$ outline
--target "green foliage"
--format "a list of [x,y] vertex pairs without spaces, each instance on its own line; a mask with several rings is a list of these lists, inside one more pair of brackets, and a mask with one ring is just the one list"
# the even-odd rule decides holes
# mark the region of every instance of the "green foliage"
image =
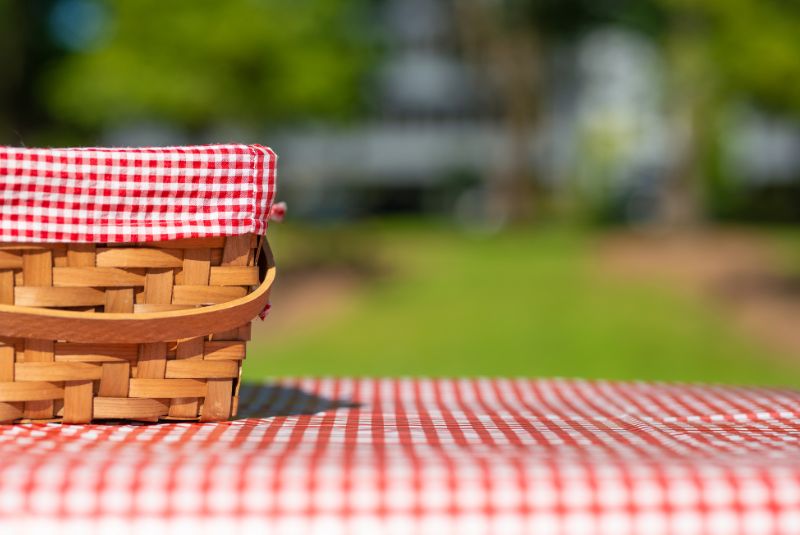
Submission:
[[[781,356],[769,355],[698,303],[660,286],[614,278],[594,264],[592,234],[561,229],[521,230],[490,237],[469,236],[442,229],[390,226],[371,231],[367,235],[381,245],[374,253],[397,270],[393,278],[377,280],[337,318],[321,325],[309,324],[300,333],[277,340],[254,338],[244,373],[252,380],[271,375],[415,375],[452,376],[497,375],[526,376],[576,376],[593,378],[678,380],[745,383],[798,384],[798,372],[779,365]],[[298,236],[288,227],[275,228],[271,240],[279,261],[288,255]],[[276,296],[273,314],[281,314],[281,302]]]
[[707,67],[712,75],[718,76],[726,96],[744,97],[762,106],[800,117],[800,17],[800,4],[794,1],[781,0],[662,0],[671,10],[676,31],[694,34],[693,44],[706,50],[710,59]]
[[[0,102],[5,101],[10,98],[11,93],[19,75],[19,58],[12,53],[19,39],[11,22],[15,19],[15,12],[13,4],[7,0],[0,0],[0,62],[3,66],[4,74],[0,79]],[[0,128],[5,127],[6,117],[8,110],[4,107],[0,107]]]
[[353,112],[358,106],[360,79],[370,59],[352,18],[360,3],[343,0],[168,0],[107,0],[110,22],[105,38],[88,50],[76,52],[54,66],[41,84],[53,115],[69,123],[91,128],[142,118],[157,118],[196,128],[219,122],[260,125],[268,121],[326,116],[341,117]]

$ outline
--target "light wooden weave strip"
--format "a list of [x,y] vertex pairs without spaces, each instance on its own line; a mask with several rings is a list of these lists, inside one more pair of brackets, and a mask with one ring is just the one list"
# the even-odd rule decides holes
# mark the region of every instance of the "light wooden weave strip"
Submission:
[[[233,329],[184,339],[139,343],[78,342],[68,339],[23,338],[3,336],[0,324],[0,422],[39,421],[62,421],[66,423],[86,423],[99,419],[154,421],[161,419],[213,421],[225,420],[236,414],[241,370],[250,333],[250,322]],[[134,244],[26,244],[0,243],[0,305],[61,309],[93,314],[170,312],[220,304],[246,296],[261,282],[256,256],[257,236],[250,234],[233,237],[190,239]]]

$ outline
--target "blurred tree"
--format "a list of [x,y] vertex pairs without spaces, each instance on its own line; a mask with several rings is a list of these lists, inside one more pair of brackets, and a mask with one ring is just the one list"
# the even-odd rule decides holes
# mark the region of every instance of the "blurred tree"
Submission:
[[667,11],[668,20],[665,44],[669,60],[672,85],[670,92],[675,131],[680,137],[679,154],[664,191],[662,212],[668,223],[684,223],[696,220],[700,210],[700,196],[704,191],[706,198],[704,204],[714,210],[719,204],[729,204],[739,190],[720,169],[720,143],[724,138],[721,119],[730,102],[743,101],[776,113],[800,116],[800,3],[784,0],[660,0]]
[[47,14],[52,2],[48,0],[32,0],[26,1],[0,0],[0,64],[2,71],[0,78],[0,144],[18,144],[27,142],[27,136],[43,121],[46,114],[37,104],[37,94],[34,88],[40,66],[61,54],[47,38],[43,37],[46,33]]
[[47,71],[41,86],[53,115],[66,123],[92,130],[138,120],[161,120],[199,130],[218,123],[233,123],[261,127],[265,122],[318,117],[344,117],[358,107],[361,77],[368,62],[370,47],[365,47],[358,29],[366,27],[357,20],[359,3],[345,0],[230,0],[223,2],[204,0],[105,0],[61,0],[53,16],[53,31],[73,53]]
[[697,33],[702,32],[704,37],[698,44],[706,46],[713,66],[721,77],[721,90],[726,97],[744,98],[767,109],[800,117],[800,2],[792,0],[707,0],[703,2],[695,2],[691,0],[665,0],[674,7],[678,16],[688,20]]
[[541,209],[544,194],[542,181],[537,180],[531,168],[530,151],[532,138],[540,127],[541,112],[546,106],[547,89],[543,79],[554,48],[595,26],[613,24],[626,26],[642,32],[655,33],[662,21],[656,4],[651,0],[462,0],[454,3],[457,24],[466,57],[481,68],[495,98],[495,106],[506,125],[510,149],[507,157],[487,179],[489,219],[518,221],[528,219],[534,211]]
[[464,0],[454,4],[467,56],[481,67],[493,88],[498,110],[508,126],[511,150],[505,163],[488,180],[489,200],[512,219],[529,213],[531,193],[538,190],[528,159],[529,141],[539,124],[537,118],[548,94],[540,83],[553,49],[600,25],[621,26],[648,36],[662,47],[667,63],[666,105],[669,111],[669,128],[674,158],[659,191],[656,220],[669,226],[693,225],[704,219],[704,211],[719,201],[724,189],[733,187],[719,165],[722,139],[720,120],[732,102],[746,102],[778,114],[800,116],[800,2],[787,0],[542,0]]
[[[15,6],[8,0],[0,0],[0,63],[3,67],[4,72],[0,80],[0,101],[7,102],[11,99],[21,77],[21,58],[18,52],[21,47],[18,44],[21,38],[18,26],[14,24],[18,17]],[[0,111],[0,128],[5,131],[11,122],[10,109],[3,107]]]
[[538,89],[538,77],[541,67],[541,51],[538,47],[536,25],[527,24],[519,15],[522,5],[512,2],[487,2],[483,0],[464,0],[455,3],[456,20],[466,57],[480,68],[495,98],[493,103],[504,120],[507,131],[509,153],[487,177],[487,217],[491,225],[528,219],[532,214],[536,182],[531,172],[529,158],[531,134],[536,125],[541,96]]

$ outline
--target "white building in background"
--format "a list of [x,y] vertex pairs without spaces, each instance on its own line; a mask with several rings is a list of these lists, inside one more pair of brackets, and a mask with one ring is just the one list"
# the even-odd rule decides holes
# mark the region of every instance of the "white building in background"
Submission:
[[[281,173],[288,178],[283,187],[303,192],[293,202],[303,212],[312,212],[346,188],[403,188],[423,191],[433,189],[454,175],[485,176],[498,167],[498,161],[504,158],[511,141],[500,117],[489,108],[489,89],[474,69],[460,58],[449,3],[420,0],[394,0],[386,3],[385,20],[389,53],[378,75],[378,112],[373,120],[344,128],[324,126],[283,131],[272,136],[281,157]],[[577,43],[557,49],[547,69],[545,109],[538,128],[530,134],[530,163],[538,179],[555,187],[574,179],[582,189],[622,187],[645,176],[649,181],[669,156],[661,101],[659,56],[648,41],[624,30],[607,29],[590,34]]]
[[731,175],[756,184],[770,183],[775,184],[796,182],[800,176],[800,124],[783,118],[772,117],[746,106],[740,106],[731,111],[728,150],[726,161]]
[[387,52],[376,74],[372,106],[375,110],[369,120],[346,127],[323,125],[273,132],[270,136],[281,157],[281,173],[291,179],[285,181],[287,193],[298,192],[293,201],[293,210],[314,213],[324,204],[329,209],[333,204],[346,214],[357,202],[355,191],[372,190],[401,190],[423,192],[433,188],[453,174],[464,173],[478,177],[490,171],[491,157],[505,146],[505,136],[496,119],[487,112],[485,89],[472,67],[459,58],[451,3],[441,0],[389,0],[382,3],[381,32]]

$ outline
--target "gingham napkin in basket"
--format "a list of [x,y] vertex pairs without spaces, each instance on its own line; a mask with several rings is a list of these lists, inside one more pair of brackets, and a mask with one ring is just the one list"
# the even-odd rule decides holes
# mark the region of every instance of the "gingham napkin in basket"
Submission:
[[181,147],[36,149],[0,147],[0,241],[29,242],[133,242],[233,235],[264,232],[275,195],[276,155],[271,149],[258,145],[230,145],[182,146]]

